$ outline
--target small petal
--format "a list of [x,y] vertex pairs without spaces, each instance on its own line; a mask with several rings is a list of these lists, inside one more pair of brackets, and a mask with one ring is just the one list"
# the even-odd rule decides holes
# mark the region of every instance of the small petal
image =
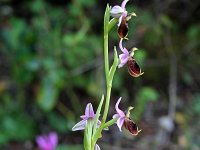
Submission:
[[94,150],[100,150],[100,149],[99,145],[95,144],[95,146]]
[[117,5],[113,7],[112,8],[110,12],[112,17],[117,18],[118,18],[123,14],[124,10],[125,9],[123,9],[119,6]]
[[87,120],[82,120],[76,124],[72,129],[72,131],[83,130],[85,129],[85,127]]
[[117,26],[119,27],[121,24],[123,16],[121,15],[119,18]]
[[128,55],[126,54],[120,54],[119,57],[120,61],[120,65],[119,63],[118,68],[121,68],[122,67],[128,62],[129,58],[129,53]]
[[122,44],[123,38],[121,38],[119,43],[119,47],[122,52],[126,54],[129,54],[128,50],[124,47],[123,46]]
[[79,117],[82,118],[80,119],[86,120],[90,117],[87,117],[89,116],[83,115]]
[[91,103],[87,104],[85,111],[85,116],[87,116],[88,118],[92,117],[90,118],[94,118],[95,114],[94,116],[94,112],[93,107]]
[[135,108],[131,106],[129,106],[125,112],[126,116],[126,118],[130,118],[130,111]]
[[125,113],[121,110],[118,108],[120,107],[118,107],[121,100],[121,97],[120,97],[117,102],[115,106],[115,108],[120,117],[125,117]]
[[124,0],[121,5],[121,6],[124,10],[127,3],[129,0]]
[[49,137],[49,140],[51,144],[53,149],[55,149],[58,143],[58,137],[56,133],[55,132],[51,132],[48,137]]
[[125,117],[120,117],[117,121],[117,125],[120,131],[121,131],[121,129],[125,119]]
[[119,118],[120,117],[119,114],[115,114],[114,113],[113,118]]

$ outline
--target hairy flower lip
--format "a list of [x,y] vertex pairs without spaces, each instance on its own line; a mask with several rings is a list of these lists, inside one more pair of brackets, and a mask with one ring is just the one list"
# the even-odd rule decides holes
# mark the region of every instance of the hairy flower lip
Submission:
[[118,36],[122,39],[127,39],[128,33],[128,22],[126,18],[127,17],[123,17],[121,23],[118,28]]
[[128,69],[129,74],[134,77],[138,77],[142,75],[143,74],[145,73],[143,72],[141,72],[141,70],[135,59],[134,59],[131,57],[129,57],[129,59],[127,63]]
[[124,124],[123,124],[126,129],[133,135],[135,136],[138,135],[139,131],[140,132],[142,131],[138,129],[138,127],[130,118],[126,117],[124,121]]

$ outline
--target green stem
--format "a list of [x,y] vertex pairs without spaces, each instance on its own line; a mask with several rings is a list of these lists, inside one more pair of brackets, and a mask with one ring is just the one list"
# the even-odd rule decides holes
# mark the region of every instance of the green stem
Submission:
[[113,118],[113,119],[107,122],[103,125],[103,128],[106,128],[114,124],[114,122],[115,124],[118,118]]
[[114,51],[114,60],[113,64],[110,69],[109,73],[108,77],[109,75],[108,79],[109,79],[107,83],[107,90],[106,101],[104,113],[102,120],[103,123],[105,123],[107,117],[109,106],[110,101],[110,97],[112,85],[113,78],[117,67],[119,62],[117,53],[116,48],[115,46]]
[[104,124],[106,120],[109,106],[110,96],[112,84],[109,80],[109,64],[108,49],[108,33],[109,23],[110,13],[110,9],[109,5],[107,5],[104,17],[104,53],[105,69],[106,83],[107,87],[105,88],[107,88],[106,95],[106,102],[103,116],[102,120],[102,124]]
[[105,123],[107,116],[109,107],[110,99],[112,85],[112,81],[110,82],[108,82],[107,87],[106,100],[106,102],[103,116],[102,121],[103,125]]
[[113,65],[112,65],[108,75],[109,79],[108,81],[109,81],[107,85],[107,89],[106,102],[103,116],[102,120],[102,124],[101,125],[97,130],[93,137],[93,142],[96,143],[97,139],[101,137],[101,133],[104,128],[111,124],[116,122],[116,120],[112,120],[110,123],[110,121],[106,123],[105,122],[107,117],[110,100],[110,97],[112,85],[113,78],[117,67],[119,62],[118,56],[117,53],[116,48],[114,48],[114,60]]
[[109,71],[109,65],[108,48],[108,34],[111,29],[117,21],[116,19],[112,19],[109,23],[110,13],[110,9],[109,5],[107,5],[106,10],[104,16],[104,57],[105,67],[106,85],[106,99],[103,116],[102,118],[102,122],[100,126],[96,131],[97,132],[93,133],[92,147],[94,147],[95,144],[98,139],[99,138],[101,137],[101,133],[104,128],[109,126],[115,123],[116,121],[116,119],[113,119],[106,123],[105,124],[107,116],[109,107],[110,99],[112,84],[113,77],[117,67],[118,63],[118,57],[116,49],[115,48],[114,61]]

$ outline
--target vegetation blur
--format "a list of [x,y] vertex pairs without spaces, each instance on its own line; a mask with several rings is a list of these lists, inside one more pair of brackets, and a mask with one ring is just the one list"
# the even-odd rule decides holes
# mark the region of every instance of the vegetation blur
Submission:
[[[0,149],[9,150],[36,150],[35,137],[39,134],[55,131],[59,134],[59,149],[81,150],[83,137],[81,132],[76,133],[71,131],[72,126],[79,120],[79,116],[83,114],[86,104],[91,102],[96,110],[102,93],[105,93],[105,83],[103,59],[103,17],[107,2],[112,6],[121,4],[121,0],[110,1],[94,0],[28,0],[0,0],[0,6]],[[200,0],[168,0],[164,1],[156,0],[130,0],[127,5],[128,12],[134,12],[138,15],[129,21],[129,40],[124,43],[128,49],[135,47],[139,48],[135,55],[137,61],[145,73],[140,78],[134,78],[129,75],[126,67],[117,70],[113,85],[113,91],[111,97],[111,105],[113,109],[109,110],[110,119],[114,113],[114,106],[118,98],[122,96],[124,101],[121,105],[122,110],[131,105],[135,107],[131,114],[132,118],[143,131],[135,137],[125,132],[119,132],[116,126],[111,127],[109,131],[103,134],[103,137],[99,144],[104,149],[130,149],[145,150],[149,149],[162,150],[166,149],[175,150],[180,149],[199,150],[200,146],[200,54]],[[113,47],[118,45],[117,24],[110,34],[111,35],[109,48],[110,56],[113,56]]]

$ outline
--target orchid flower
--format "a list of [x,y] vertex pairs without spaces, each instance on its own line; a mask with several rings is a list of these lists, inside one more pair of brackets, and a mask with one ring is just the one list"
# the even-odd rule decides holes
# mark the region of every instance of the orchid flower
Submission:
[[88,103],[85,110],[85,114],[79,117],[82,119],[82,120],[75,125],[72,129],[72,131],[83,130],[84,130],[88,119],[94,119],[95,116],[92,104],[90,103]]
[[130,57],[128,50],[124,47],[122,45],[123,38],[122,40],[122,37],[119,43],[119,47],[122,52],[123,53],[119,55],[120,63],[118,66],[118,68],[120,68],[124,66],[128,61]]
[[[84,130],[88,119],[90,119],[94,120],[95,116],[92,104],[90,103],[88,103],[85,110],[85,114],[79,117],[82,119],[82,120],[75,125],[72,129],[72,131],[83,130]],[[97,126],[98,127],[99,127],[101,123],[98,119]]]
[[133,59],[134,53],[137,49],[138,50],[137,48],[133,48],[130,54],[129,51],[124,47],[122,45],[123,38],[122,37],[119,43],[119,47],[122,52],[123,53],[119,55],[119,58],[120,62],[118,66],[118,68],[120,68],[124,66],[126,63],[128,67],[128,71],[130,75],[134,77],[138,77],[142,75],[145,72],[142,72],[140,68],[135,59]]
[[113,115],[113,118],[118,118],[117,121],[117,125],[120,131],[122,131],[121,129],[124,124],[124,126],[132,135],[136,135],[142,130],[139,130],[137,125],[131,120],[129,116],[130,116],[130,111],[131,109],[132,111],[133,107],[129,107],[126,114],[120,109],[119,108],[119,104],[121,100],[121,97],[120,97],[117,102],[115,106],[116,111],[117,113]]
[[118,22],[118,26],[120,26],[121,23],[123,18],[127,17],[128,13],[126,10],[125,5],[126,7],[126,3],[130,0],[124,0],[121,5],[122,6],[116,5],[113,7],[112,8],[110,12],[112,17],[117,18],[119,18]]
[[115,107],[117,114],[113,115],[113,118],[118,118],[117,121],[117,125],[120,131],[121,131],[121,129],[125,120],[126,116],[124,112],[123,111],[119,109],[119,104],[121,100],[121,97],[120,97],[117,102],[115,106]]
[[54,132],[52,132],[47,135],[41,135],[36,137],[36,141],[38,145],[38,147],[42,150],[55,150],[58,142],[58,137],[56,133]]

